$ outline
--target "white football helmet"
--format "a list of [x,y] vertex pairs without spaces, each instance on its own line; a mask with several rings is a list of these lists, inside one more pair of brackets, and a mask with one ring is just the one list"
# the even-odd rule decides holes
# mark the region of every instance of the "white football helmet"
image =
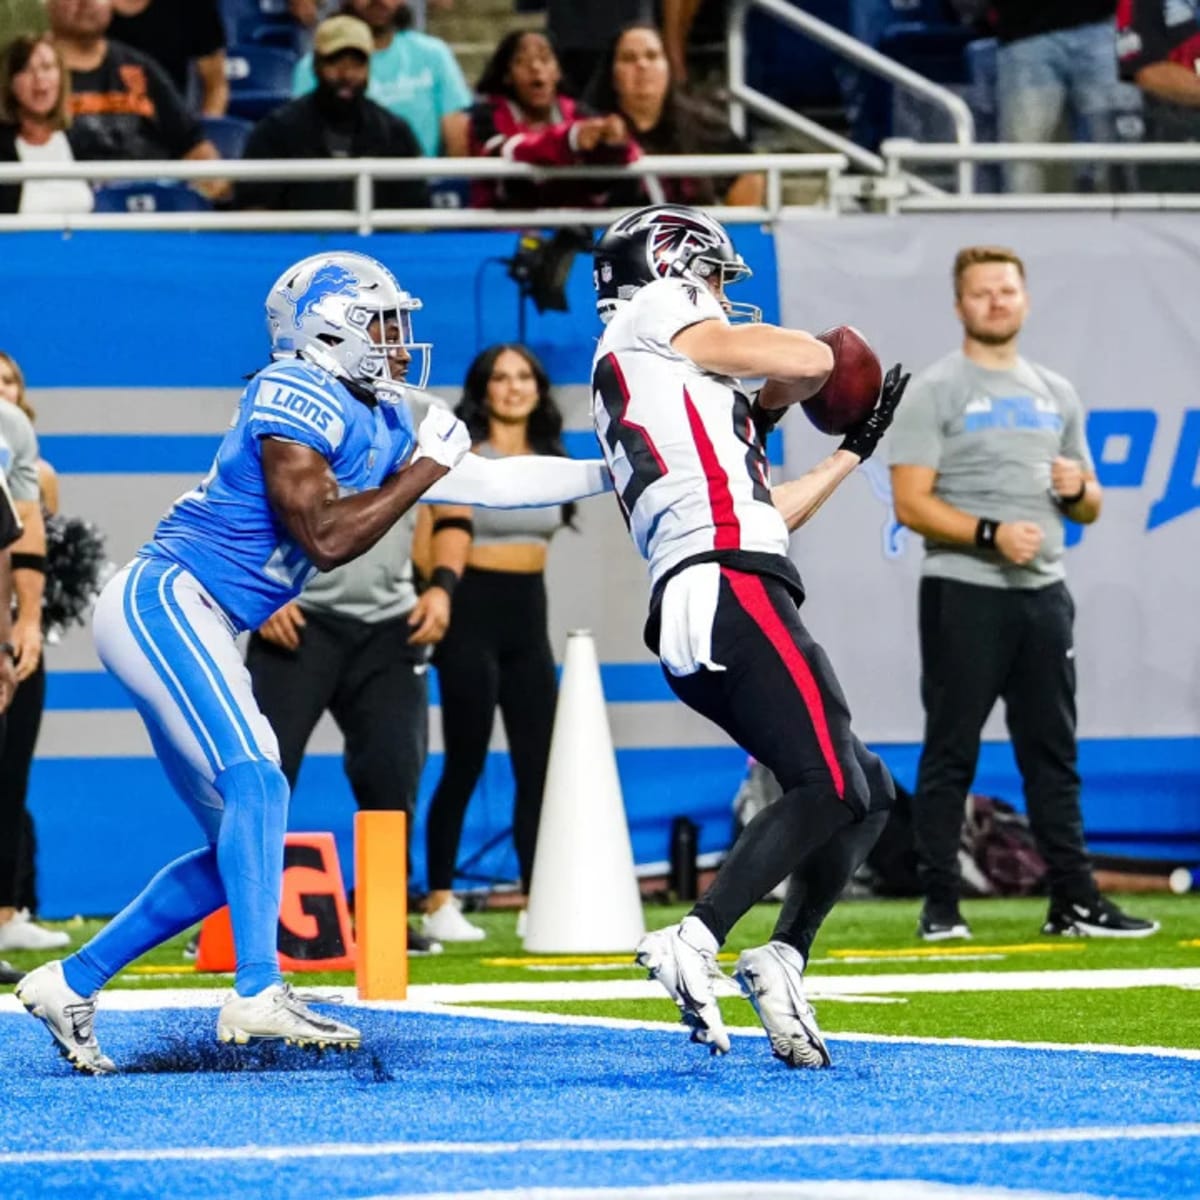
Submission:
[[[431,344],[412,340],[412,313],[422,308],[422,302],[405,291],[386,267],[366,255],[349,251],[312,255],[286,270],[271,288],[266,301],[267,324],[274,358],[299,355],[342,377],[361,383],[392,383],[389,354],[402,347],[413,359],[404,382],[424,388],[429,374]],[[388,324],[394,322],[399,330],[399,341],[387,341]],[[370,325],[378,320],[378,342],[371,336]]]

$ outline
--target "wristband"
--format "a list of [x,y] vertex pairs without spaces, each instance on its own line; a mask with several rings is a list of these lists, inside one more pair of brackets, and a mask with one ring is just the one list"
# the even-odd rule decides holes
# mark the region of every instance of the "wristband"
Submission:
[[976,528],[974,538],[975,545],[980,548],[990,550],[995,548],[996,533],[999,525],[997,521],[985,518],[979,518]]
[[10,660],[15,660],[15,648],[12,642],[0,642],[0,654],[6,654]]
[[12,570],[31,570],[42,574],[46,574],[46,556],[42,554],[22,553],[12,553],[10,557],[11,566]]
[[443,566],[434,567],[430,581],[429,587],[438,587],[445,591],[449,597],[453,596],[454,591],[459,582],[459,577],[451,568]]
[[[1056,501],[1059,507],[1064,510],[1073,506],[1081,501],[1085,497],[1087,489],[1087,481],[1084,480],[1078,492],[1072,496],[1058,496]],[[16,566],[16,556],[14,556],[14,566]]]
[[456,516],[444,516],[436,519],[433,524],[432,531],[435,535],[441,531],[450,529],[461,530],[472,536],[474,532],[473,521],[470,517]]

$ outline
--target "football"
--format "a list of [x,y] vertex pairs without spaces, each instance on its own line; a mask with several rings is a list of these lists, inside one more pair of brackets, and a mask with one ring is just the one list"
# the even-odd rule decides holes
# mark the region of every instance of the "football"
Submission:
[[805,413],[816,428],[825,434],[841,434],[864,419],[873,409],[879,397],[882,384],[882,369],[878,358],[861,333],[851,326],[842,325],[816,335],[830,347],[834,358],[833,370],[819,392],[802,403]]

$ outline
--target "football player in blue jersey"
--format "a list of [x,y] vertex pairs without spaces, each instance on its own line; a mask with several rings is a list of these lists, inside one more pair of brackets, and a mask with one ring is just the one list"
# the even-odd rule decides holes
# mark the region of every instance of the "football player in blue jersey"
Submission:
[[257,705],[235,639],[295,597],[314,571],[337,567],[366,551],[418,500],[502,507],[556,505],[609,488],[604,463],[541,458],[486,460],[471,454],[467,429],[446,410],[434,406],[414,432],[403,389],[418,354],[427,378],[430,346],[412,341],[412,313],[422,307],[381,264],[361,254],[335,253],[307,258],[281,275],[266,300],[273,361],[251,379],[207,477],[175,503],[133,561],[109,581],[96,606],[94,629],[100,659],[131,693],[167,776],[204,831],[206,845],[166,865],[122,912],[75,955],[36,968],[17,985],[18,999],[49,1029],[63,1055],[78,1069],[93,1074],[112,1072],[115,1064],[100,1051],[93,1028],[96,992],[129,962],[229,903],[236,951],[235,993],[221,1009],[216,1032],[224,1043],[274,1037],[305,1046],[357,1047],[359,1030],[310,1010],[281,978],[276,950],[288,793],[273,732]]

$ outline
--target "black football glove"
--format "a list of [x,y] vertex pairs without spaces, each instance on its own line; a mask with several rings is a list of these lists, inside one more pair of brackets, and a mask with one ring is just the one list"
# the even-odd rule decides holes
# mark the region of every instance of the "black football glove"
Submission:
[[898,363],[889,370],[884,380],[876,406],[868,416],[847,431],[839,448],[854,453],[863,461],[869,458],[893,420],[895,410],[903,395],[912,374],[904,373],[902,366]]

